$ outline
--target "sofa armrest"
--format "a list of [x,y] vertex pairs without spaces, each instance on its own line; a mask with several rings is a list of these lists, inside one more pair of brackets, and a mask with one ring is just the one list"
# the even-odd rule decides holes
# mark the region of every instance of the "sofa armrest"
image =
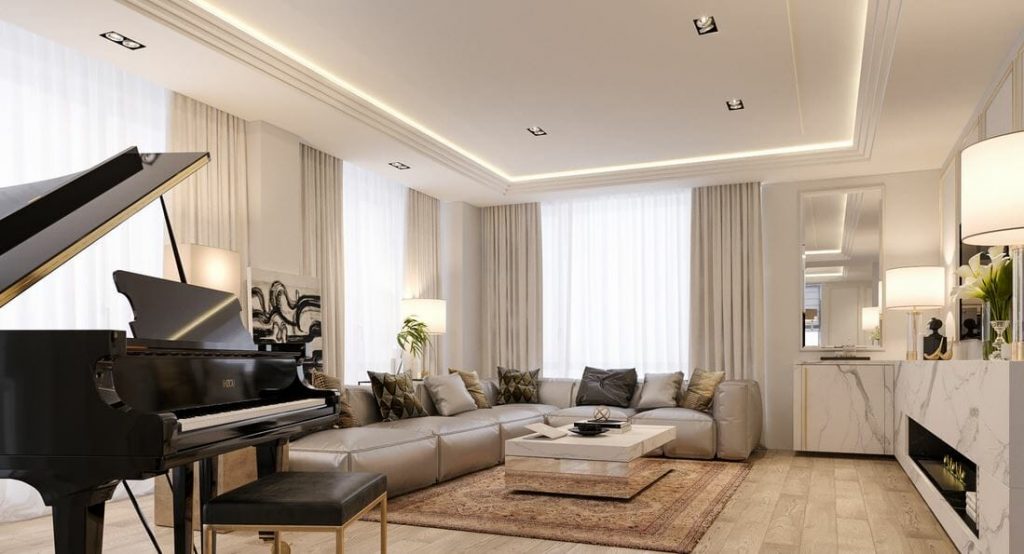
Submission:
[[713,405],[713,415],[717,428],[717,454],[720,458],[732,460],[745,460],[760,442],[762,427],[762,399],[758,382],[750,380],[723,381],[716,390]]

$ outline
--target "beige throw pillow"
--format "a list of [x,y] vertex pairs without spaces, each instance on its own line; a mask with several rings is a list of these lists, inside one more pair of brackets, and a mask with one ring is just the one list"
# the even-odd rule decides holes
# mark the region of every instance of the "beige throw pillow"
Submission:
[[724,379],[725,375],[725,371],[709,371],[700,369],[696,369],[694,373],[691,377],[687,389],[683,394],[680,402],[680,406],[686,408],[703,411],[707,411],[711,408],[716,388]]
[[677,406],[684,375],[680,372],[673,373],[654,373],[645,374],[637,409],[642,410]]
[[430,376],[425,379],[424,384],[439,414],[443,416],[450,416],[477,409],[477,405],[469,392],[461,376],[457,374]]
[[462,378],[467,390],[472,397],[475,403],[477,408],[490,408],[491,406],[483,389],[483,386],[476,372],[472,371],[465,371],[449,368],[449,374],[457,374]]
[[323,372],[314,370],[310,374],[310,385],[315,388],[322,389],[331,389],[340,391],[340,410],[338,419],[336,425],[341,428],[358,427],[359,423],[354,414],[354,411],[350,403],[347,389],[341,385],[340,380]]

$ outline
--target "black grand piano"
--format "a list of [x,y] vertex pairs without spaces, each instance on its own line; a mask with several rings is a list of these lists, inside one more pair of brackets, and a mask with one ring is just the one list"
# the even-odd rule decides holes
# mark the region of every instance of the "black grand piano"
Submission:
[[[173,472],[176,554],[192,552],[193,462],[201,462],[200,496],[212,495],[215,455],[256,445],[260,475],[277,470],[281,445],[292,435],[330,424],[338,414],[338,393],[311,388],[305,383],[297,354],[258,351],[240,319],[240,302],[234,295],[177,282],[119,271],[113,276],[117,289],[128,298],[135,315],[130,339],[123,330],[0,330],[0,478],[20,479],[36,488],[53,511],[54,544],[57,553],[99,553],[102,548],[104,506],[121,480],[146,478]],[[84,172],[47,181],[0,189],[0,307],[208,162],[207,153],[141,154],[133,147]]]

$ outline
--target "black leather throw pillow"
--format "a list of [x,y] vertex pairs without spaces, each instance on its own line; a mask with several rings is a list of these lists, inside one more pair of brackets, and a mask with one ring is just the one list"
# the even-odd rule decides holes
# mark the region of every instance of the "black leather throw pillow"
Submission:
[[635,369],[607,370],[587,367],[583,373],[576,399],[576,405],[601,405],[623,407],[628,407],[633,396],[637,385],[637,374]]

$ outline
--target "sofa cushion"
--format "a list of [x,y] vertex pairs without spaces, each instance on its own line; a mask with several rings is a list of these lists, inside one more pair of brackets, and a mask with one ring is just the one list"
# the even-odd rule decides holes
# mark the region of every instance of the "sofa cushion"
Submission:
[[340,384],[340,380],[321,371],[314,370],[310,372],[309,382],[312,387],[319,389],[334,390],[339,391],[340,395],[339,402],[339,417],[336,423],[336,427],[345,428],[360,426],[360,424],[353,411],[349,398],[348,389]]
[[382,420],[389,421],[420,417],[428,415],[417,395],[410,376],[406,373],[394,374],[379,372],[368,372],[369,377],[374,395],[378,403]]
[[[571,424],[578,421],[592,419],[596,406],[575,406],[568,408],[561,409],[548,413],[546,416],[547,424],[556,427]],[[610,407],[610,418],[617,420],[626,420],[636,414],[636,410],[631,408]]]
[[725,377],[725,371],[711,371],[700,369],[696,369],[690,379],[688,385],[680,400],[680,407],[705,411],[709,410],[712,406],[716,389]]
[[616,406],[625,408],[630,406],[630,402],[637,388],[637,374],[635,368],[629,369],[615,369],[607,370],[590,367],[586,367],[578,387],[576,398],[576,405],[598,405]]
[[426,378],[423,385],[428,391],[439,414],[443,416],[451,416],[477,409],[477,404],[467,389],[462,377],[458,374],[449,374],[445,375],[433,375]]
[[429,486],[437,482],[438,468],[437,446],[438,440],[433,434],[397,429],[384,429],[374,426],[324,430],[298,439],[289,444],[289,469],[293,471],[369,471],[383,473],[388,477],[388,494],[397,495]]
[[530,403],[539,403],[539,379],[540,369],[529,371],[523,371],[498,367],[498,381],[499,387],[497,404]]
[[558,408],[566,408],[572,406],[574,401],[578,380],[566,378],[541,378],[539,386],[539,395],[540,403],[557,407]]
[[478,374],[474,371],[465,371],[449,368],[449,373],[453,374],[457,374],[462,378],[467,390],[472,397],[478,408],[487,408],[491,407],[491,403],[488,399]]
[[658,374],[646,374],[641,389],[639,401],[635,407],[639,410],[646,410],[665,407],[673,407],[677,406],[681,386],[683,382],[683,374],[678,372]]
[[444,481],[468,473],[497,465],[501,458],[501,442],[499,425],[494,421],[460,417],[427,416],[419,418],[377,423],[368,428],[375,429],[400,429],[424,433],[431,433],[437,437],[437,481]]
[[700,411],[683,408],[659,408],[638,413],[633,416],[631,420],[634,425],[669,425],[676,428],[676,439],[663,447],[663,452],[665,456],[676,458],[693,458],[710,459],[715,457],[717,445],[716,423],[710,414]]

